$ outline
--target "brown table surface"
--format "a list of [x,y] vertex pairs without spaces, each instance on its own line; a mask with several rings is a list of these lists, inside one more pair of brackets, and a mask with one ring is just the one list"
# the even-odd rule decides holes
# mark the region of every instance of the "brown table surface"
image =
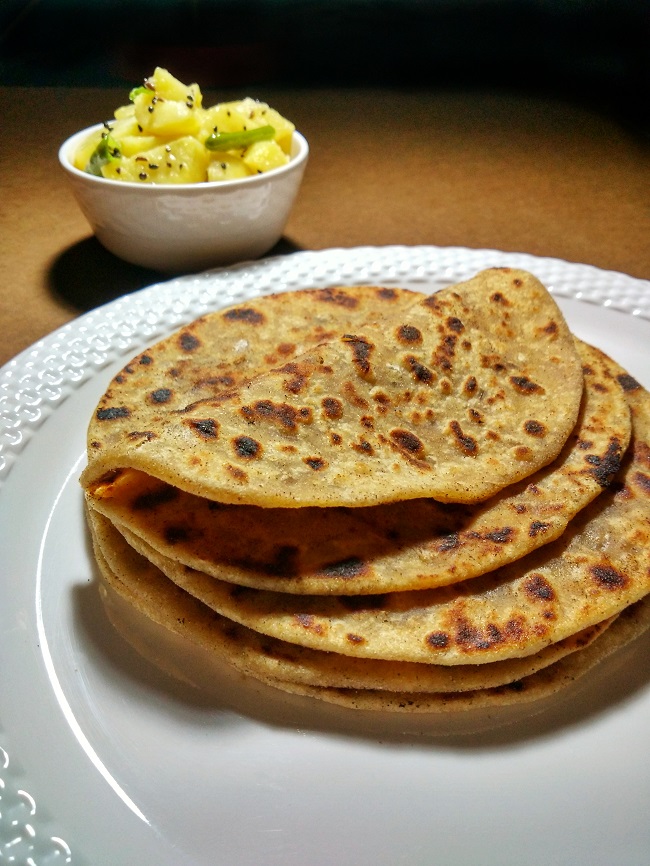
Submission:
[[[265,100],[291,118],[310,141],[311,155],[305,179],[282,241],[273,252],[389,244],[428,244],[517,251],[587,263],[650,280],[650,147],[611,118],[583,106],[542,97],[478,91],[322,90],[264,90],[249,94]],[[127,100],[123,90],[0,87],[1,146],[0,151],[0,365],[45,335],[88,309],[159,280],[161,275],[122,263],[98,245],[73,199],[57,160],[58,145],[76,130],[112,116],[113,109]],[[205,93],[206,104],[247,93]]]

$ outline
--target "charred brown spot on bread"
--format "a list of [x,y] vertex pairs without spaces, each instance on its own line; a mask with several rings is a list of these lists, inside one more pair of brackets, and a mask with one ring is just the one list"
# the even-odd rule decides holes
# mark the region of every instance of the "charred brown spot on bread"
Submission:
[[377,406],[377,410],[379,414],[383,415],[387,413],[389,408],[391,404],[391,400],[389,396],[382,392],[380,392],[373,395],[373,399]]
[[359,645],[365,643],[365,639],[361,636],[353,633],[348,633],[346,636],[346,640],[353,645]]
[[537,536],[546,532],[550,527],[551,524],[536,520],[531,522],[528,533],[529,537],[533,538]]
[[199,348],[201,344],[199,340],[195,335],[188,331],[183,331],[179,334],[178,341],[179,346],[183,352],[192,352]]
[[504,631],[495,624],[489,623],[483,628],[474,625],[461,615],[457,617],[454,630],[454,639],[457,646],[467,652],[489,650],[496,645],[504,642],[506,638]]
[[483,415],[477,410],[471,407],[468,411],[469,420],[477,424],[483,424],[485,420]]
[[326,633],[326,629],[323,623],[319,622],[312,614],[302,613],[296,613],[293,618],[302,628],[315,634],[321,636]]
[[381,287],[376,290],[377,297],[382,300],[389,301],[394,301],[397,297],[397,293],[394,289],[386,287]]
[[645,465],[650,472],[650,446],[646,443],[640,440],[635,440],[633,448],[635,462]]
[[490,300],[494,303],[506,306],[510,306],[511,304],[504,294],[500,292],[495,292],[490,296]]
[[308,376],[309,370],[307,366],[294,362],[290,362],[279,369],[280,373],[289,373],[291,377],[284,380],[283,384],[286,390],[293,394],[298,394],[303,390],[308,380]]
[[638,471],[633,474],[633,480],[636,486],[638,486],[645,495],[650,495],[650,477],[644,473]]
[[436,550],[441,553],[449,552],[458,548],[461,543],[461,538],[459,532],[452,532],[442,537],[436,546]]
[[359,374],[364,378],[368,377],[371,371],[370,358],[375,347],[373,343],[363,336],[345,334],[342,338],[343,342],[349,345],[352,350],[352,360],[355,368]]
[[452,360],[455,354],[455,350],[457,341],[457,337],[453,334],[445,334],[434,353],[432,361],[435,365],[446,371],[452,370]]
[[339,578],[347,580],[353,579],[368,573],[369,569],[367,564],[361,558],[352,556],[342,560],[326,564],[317,571],[318,576]]
[[225,318],[230,321],[245,322],[254,325],[262,325],[265,321],[265,316],[258,310],[252,307],[236,307],[225,312],[224,317]]
[[339,420],[343,415],[343,405],[341,401],[333,397],[326,397],[322,399],[321,403],[323,410],[323,415],[330,420]]
[[128,439],[132,441],[150,441],[157,437],[157,434],[151,431],[132,431],[128,433]]
[[145,366],[151,365],[153,362],[153,358],[149,355],[145,353],[140,356],[138,360],[138,363]]
[[451,641],[450,635],[443,631],[435,631],[426,636],[425,642],[430,648],[437,649],[446,649],[449,645]]
[[457,419],[450,422],[449,428],[454,437],[456,443],[462,452],[468,456],[477,456],[479,449],[477,441],[472,437],[464,433]]
[[392,429],[389,434],[392,441],[403,454],[420,459],[424,458],[425,454],[424,444],[416,435],[409,431],[402,429]]
[[404,357],[404,362],[416,381],[426,384],[431,384],[434,380],[434,375],[430,369],[423,364],[416,358],[412,354]]
[[640,384],[635,378],[628,374],[621,374],[616,377],[619,383],[625,392],[631,392],[637,390],[641,388]]
[[397,338],[400,343],[409,344],[422,343],[422,334],[418,328],[410,325],[400,325],[397,330]]
[[585,457],[586,462],[592,466],[591,472],[601,487],[605,488],[609,486],[615,475],[620,469],[623,453],[622,445],[618,439],[613,436],[604,455],[600,456],[591,454]]
[[211,376],[199,379],[194,382],[194,387],[197,388],[210,387],[229,388],[235,384],[235,378],[229,374],[223,374],[225,375]]
[[344,289],[330,288],[326,288],[315,293],[316,300],[322,302],[335,304],[349,309],[353,309],[357,307],[359,302],[357,297],[348,293]]
[[486,369],[491,369],[497,372],[505,372],[506,367],[501,356],[496,354],[487,354],[481,356],[480,362],[482,367]]
[[375,452],[372,444],[362,437],[361,437],[358,442],[351,443],[351,447],[356,451],[366,456],[373,456]]
[[514,538],[515,532],[513,528],[506,526],[483,534],[482,537],[487,540],[500,544],[505,544],[509,542]]
[[247,436],[242,435],[234,438],[233,441],[233,446],[237,456],[244,459],[254,459],[260,457],[263,451],[262,445],[256,440]]
[[535,600],[548,601],[553,601],[556,597],[554,589],[544,576],[540,573],[533,573],[524,582],[524,587],[527,594]]
[[592,566],[590,570],[592,575],[600,586],[606,589],[615,590],[624,588],[629,582],[629,578],[609,564]]
[[286,356],[292,354],[296,351],[296,345],[292,343],[281,343],[276,347],[276,351],[281,355]]
[[543,438],[547,433],[545,425],[538,421],[533,419],[528,419],[523,426],[525,432],[529,435],[538,438]]
[[361,426],[368,430],[373,430],[375,425],[374,417],[367,415],[361,417],[360,422]]
[[206,418],[204,419],[185,419],[185,423],[201,438],[205,440],[214,440],[218,438],[219,430],[219,425],[217,421],[211,418]]
[[343,385],[342,389],[345,396],[352,405],[358,408],[367,409],[369,408],[369,403],[363,396],[358,393],[353,383],[347,380]]
[[468,396],[472,396],[476,393],[477,387],[477,382],[476,378],[471,374],[465,381],[463,388],[464,393]]
[[309,457],[303,458],[303,462],[310,468],[315,471],[320,471],[326,468],[328,464],[324,459],[318,456],[313,456]]
[[342,436],[339,434],[334,432],[330,432],[330,441],[332,445],[340,445],[342,442]]
[[428,296],[424,299],[423,304],[430,310],[435,313],[443,314],[445,311],[445,305],[436,294],[433,294]]
[[447,327],[452,331],[456,333],[461,333],[466,328],[460,318],[454,316],[450,316],[447,320]]
[[246,421],[253,424],[262,421],[274,423],[286,432],[296,432],[300,423],[308,423],[311,419],[311,410],[307,407],[298,408],[286,403],[275,403],[270,400],[259,400],[251,405],[241,407],[240,412]]
[[248,480],[248,476],[246,472],[239,467],[234,466],[230,464],[226,464],[225,468],[228,473],[233,479],[239,483],[246,483]]
[[160,388],[150,392],[149,397],[150,401],[155,404],[163,404],[167,403],[172,399],[173,393],[171,389],[165,388]]
[[520,393],[525,395],[529,395],[534,393],[541,394],[545,393],[544,387],[534,382],[527,377],[523,376],[511,376],[510,381],[516,390]]
[[102,421],[108,421],[127,418],[131,415],[131,411],[126,406],[120,406],[118,407],[106,407],[97,410],[96,415],[97,420]]
[[552,320],[542,329],[544,333],[550,336],[557,334],[559,329],[556,321]]

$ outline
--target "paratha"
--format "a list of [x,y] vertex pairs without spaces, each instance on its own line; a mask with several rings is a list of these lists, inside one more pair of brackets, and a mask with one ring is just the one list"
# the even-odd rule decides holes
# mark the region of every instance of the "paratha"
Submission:
[[263,636],[217,614],[174,584],[150,562],[133,550],[105,518],[95,513],[90,516],[94,547],[104,581],[150,619],[193,642],[247,674],[271,683],[278,681],[323,689],[360,689],[404,694],[468,692],[513,683],[555,663],[571,653],[582,651],[610,627],[615,617],[594,625],[527,658],[482,665],[449,666],[355,658],[310,649]]
[[185,492],[137,470],[125,470],[86,494],[90,506],[129,532],[131,543],[147,555],[139,539],[169,559],[222,580],[256,588],[303,594],[369,594],[435,587],[471,578],[511,562],[558,537],[575,514],[605,489],[616,472],[630,439],[630,411],[618,378],[626,381],[626,372],[599,351],[577,341],[584,372],[585,390],[578,422],[562,452],[552,464],[480,505],[458,505],[420,499],[363,508],[328,508],[271,509],[239,505],[223,505]]
[[570,686],[611,655],[644,634],[650,627],[650,598],[646,597],[625,609],[607,630],[584,649],[566,656],[557,662],[521,679],[505,685],[465,692],[443,693],[397,693],[385,691],[319,687],[277,680],[268,683],[289,693],[305,695],[350,709],[375,712],[446,713],[486,709],[533,702],[547,698]]
[[632,415],[632,442],[620,470],[611,486],[574,518],[560,538],[516,562],[485,575],[440,588],[365,596],[301,596],[230,585],[175,563],[149,548],[146,557],[187,591],[223,615],[257,631],[291,643],[352,656],[449,665],[492,662],[534,654],[553,643],[616,614],[650,593],[650,395],[629,375],[623,381]]
[[[160,346],[160,380],[154,370],[146,377],[151,389],[143,391],[134,372],[153,365],[154,355],[147,353],[134,360],[100,403],[88,434],[93,455],[81,481],[88,490],[112,473],[123,468],[138,469],[183,490],[218,501],[270,507],[363,506],[423,497],[455,502],[479,502],[551,463],[559,454],[576,422],[583,391],[582,365],[567,325],[552,296],[531,273],[495,267],[468,281],[414,301],[405,309],[374,309],[372,317],[358,324],[352,322],[330,339],[211,398],[177,394],[169,381],[168,353],[182,351],[190,367],[201,337],[185,329]],[[259,327],[255,338],[264,340],[264,329]]]

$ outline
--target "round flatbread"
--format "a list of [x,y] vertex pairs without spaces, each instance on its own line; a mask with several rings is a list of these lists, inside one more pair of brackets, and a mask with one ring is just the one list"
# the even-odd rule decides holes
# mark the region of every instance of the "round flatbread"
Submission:
[[558,537],[573,517],[608,486],[630,441],[631,416],[619,378],[625,381],[625,371],[599,351],[578,341],[577,346],[584,367],[585,391],[577,425],[555,462],[482,504],[460,506],[423,499],[362,508],[263,509],[255,506],[223,505],[185,492],[137,470],[124,470],[86,494],[90,506],[131,535],[131,543],[146,555],[145,543],[181,567],[187,566],[221,580],[261,589],[302,594],[369,594],[435,587],[471,578],[513,561]]
[[274,681],[327,689],[367,689],[373,691],[408,693],[466,692],[495,687],[521,680],[575,652],[582,651],[610,627],[615,617],[595,625],[546,648],[533,656],[486,665],[449,666],[355,658],[313,650],[264,636],[215,613],[170,581],[151,563],[132,549],[108,521],[95,512],[90,518],[96,555],[104,579],[116,592],[150,619],[202,647],[217,658],[224,659],[239,670],[266,682]]
[[583,650],[571,654],[529,676],[506,685],[466,692],[444,693],[395,693],[386,691],[337,688],[322,688],[278,680],[265,682],[287,692],[304,695],[356,711],[419,713],[449,713],[494,708],[529,703],[547,698],[572,685],[608,657],[645,633],[650,627],[650,599],[646,597],[623,611],[606,631]]
[[575,518],[560,538],[515,563],[469,581],[435,589],[366,596],[300,596],[229,585],[177,564],[149,548],[146,557],[186,590],[223,615],[250,628],[288,642],[351,656],[451,665],[492,662],[529,655],[616,614],[650,592],[650,395],[629,375],[623,381],[632,413],[633,441],[613,484]]
[[[498,267],[481,273],[472,280],[403,305],[376,301],[371,316],[364,322],[337,323],[336,335],[274,367],[267,364],[262,371],[251,369],[252,377],[211,397],[179,391],[169,376],[185,361],[191,369],[193,355],[202,345],[202,326],[185,329],[133,361],[113,383],[97,409],[89,431],[91,458],[81,482],[88,490],[122,468],[139,469],[180,489],[218,501],[271,507],[362,506],[430,496],[440,501],[479,502],[555,460],[575,425],[583,392],[582,365],[566,322],[551,295],[531,273]],[[277,345],[277,325],[284,334],[284,322],[267,327],[267,297],[249,308],[250,340]],[[232,344],[224,354],[217,338],[207,349],[232,364]],[[146,376],[147,390],[140,383],[142,366],[157,368]],[[221,314],[241,318],[241,310]]]

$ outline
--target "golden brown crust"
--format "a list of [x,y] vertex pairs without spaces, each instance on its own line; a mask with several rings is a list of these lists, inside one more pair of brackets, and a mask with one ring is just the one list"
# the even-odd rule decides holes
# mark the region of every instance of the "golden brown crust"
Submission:
[[[577,419],[583,388],[582,367],[570,333],[557,305],[541,284],[529,273],[505,268],[486,270],[471,280],[425,297],[397,291],[387,300],[376,288],[365,317],[356,306],[329,302],[328,337],[317,341],[310,328],[302,346],[275,366],[257,352],[241,379],[232,371],[233,343],[220,332],[234,323],[248,328],[249,342],[269,342],[277,356],[297,301],[289,296],[268,297],[187,327],[126,367],[101,401],[89,431],[90,464],[81,481],[90,489],[109,473],[125,467],[140,469],[179,488],[219,501],[271,507],[362,506],[427,496],[454,502],[479,502],[553,461],[561,451]],[[209,379],[231,377],[234,385],[191,394],[174,387],[173,376],[204,365],[196,360],[207,345],[211,355]],[[338,289],[339,297],[356,300],[356,290]],[[313,307],[321,302],[317,291],[309,296]],[[216,328],[209,340],[203,331]],[[270,315],[279,308],[288,315]]]

